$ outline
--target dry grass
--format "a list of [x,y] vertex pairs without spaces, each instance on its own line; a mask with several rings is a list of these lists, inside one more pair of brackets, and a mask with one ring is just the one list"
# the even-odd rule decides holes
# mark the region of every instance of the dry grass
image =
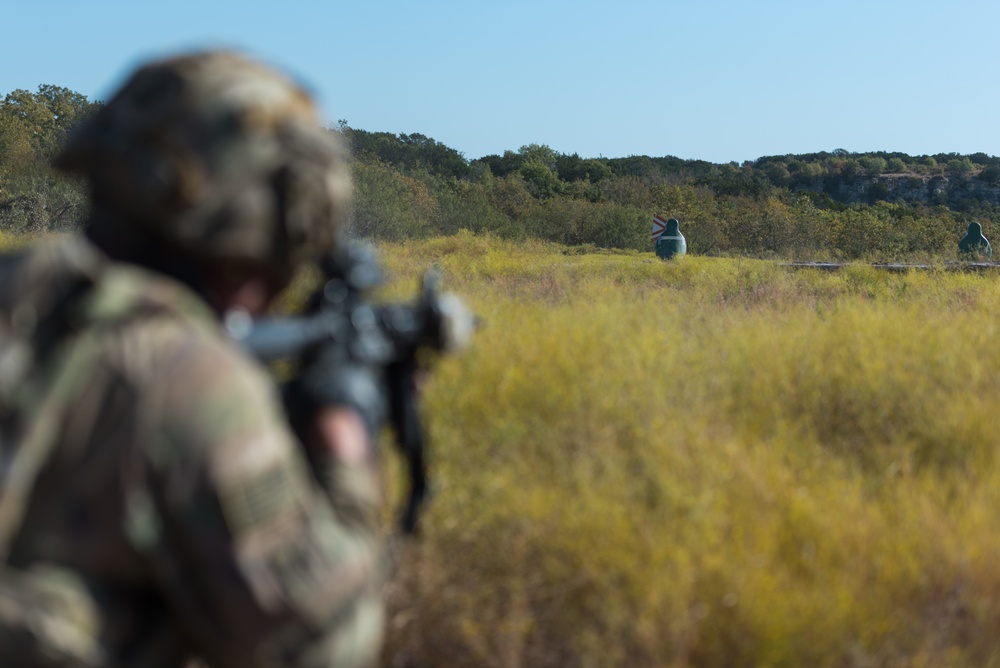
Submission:
[[1000,348],[995,344],[1000,293],[994,275],[888,274],[859,265],[838,274],[789,270],[768,262],[691,257],[665,264],[646,254],[571,254],[560,248],[463,235],[416,244],[383,246],[384,260],[398,279],[388,295],[411,294],[421,269],[433,261],[445,272],[445,286],[464,295],[486,322],[471,350],[441,364],[426,391],[439,493],[427,516],[425,535],[407,547],[390,591],[392,608],[386,666],[981,666],[998,664],[1000,629],[1000,538],[993,529],[1000,514],[1000,463],[995,455],[1000,391]]
[[[517,244],[462,234],[418,243],[382,246],[383,258],[395,280],[383,293],[388,298],[411,298],[423,269],[433,263],[444,273],[446,287],[464,296],[485,322],[471,350],[440,363],[425,392],[439,492],[426,517],[423,537],[405,545],[389,593],[391,611],[384,664],[392,667],[811,666],[1000,666],[1000,459],[997,454],[1000,347],[996,344],[1000,289],[995,274],[887,273],[859,264],[838,273],[791,271],[772,262],[692,257],[665,264],[648,253],[584,253],[536,242]],[[286,309],[300,305],[317,275],[301,276],[285,298]],[[22,244],[25,238],[0,234],[0,250]]]
[[19,248],[24,246],[52,235],[18,235],[7,232],[0,231],[0,252],[5,252]]

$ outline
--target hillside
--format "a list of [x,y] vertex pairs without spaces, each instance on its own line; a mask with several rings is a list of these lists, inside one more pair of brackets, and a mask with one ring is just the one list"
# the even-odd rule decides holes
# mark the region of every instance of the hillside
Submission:
[[829,185],[821,178],[809,184],[797,184],[793,190],[797,192],[805,190],[830,195],[832,200],[846,204],[867,204],[882,201],[928,206],[943,206],[956,211],[976,210],[981,211],[1000,206],[1000,183],[991,178],[993,168],[981,168],[966,174],[952,174],[942,173],[930,174],[908,173],[882,174],[873,177],[857,179],[852,182],[834,181]]

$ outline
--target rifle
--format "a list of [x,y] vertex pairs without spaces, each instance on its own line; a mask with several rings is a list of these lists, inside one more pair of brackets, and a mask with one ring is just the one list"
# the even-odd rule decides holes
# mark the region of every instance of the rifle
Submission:
[[326,281],[310,298],[305,315],[250,321],[247,317],[226,319],[230,334],[256,357],[265,363],[280,359],[307,360],[321,348],[329,354],[332,345],[338,360],[378,370],[382,396],[388,399],[388,420],[408,466],[409,495],[400,520],[401,530],[408,535],[416,534],[421,509],[429,494],[425,431],[420,416],[415,376],[420,367],[418,359],[424,350],[445,353],[454,352],[466,346],[478,321],[456,295],[440,292],[438,274],[431,270],[425,274],[418,299],[411,303],[373,304],[366,295],[385,281],[373,248],[363,244],[343,242],[320,264]]

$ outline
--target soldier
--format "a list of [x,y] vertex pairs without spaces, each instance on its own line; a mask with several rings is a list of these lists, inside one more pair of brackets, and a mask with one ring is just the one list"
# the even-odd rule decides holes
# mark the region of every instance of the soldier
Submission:
[[198,656],[214,668],[364,666],[376,661],[382,633],[382,552],[378,529],[381,499],[365,405],[353,405],[314,368],[298,394],[314,408],[294,438],[268,374],[228,340],[220,321],[228,313],[260,314],[300,265],[326,253],[334,246],[351,190],[342,150],[318,124],[314,104],[300,87],[268,68],[229,52],[211,52],[173,58],[141,67],[97,114],[84,124],[57,159],[57,166],[87,179],[93,209],[83,235],[0,258],[0,557],[0,666],[177,667]]

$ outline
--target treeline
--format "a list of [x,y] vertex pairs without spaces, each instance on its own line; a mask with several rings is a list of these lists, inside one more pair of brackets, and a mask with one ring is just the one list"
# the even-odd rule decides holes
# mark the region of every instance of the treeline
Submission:
[[[460,152],[424,135],[371,132],[354,128],[342,121],[335,129],[352,147],[355,180],[354,229],[360,236],[394,241],[451,234],[463,229],[515,239],[532,237],[577,246],[650,250],[649,232],[652,213],[663,213],[680,219],[691,253],[851,259],[913,256],[950,257],[969,220],[980,221],[988,237],[1000,212],[1000,159],[983,153],[912,156],[900,153],[851,153],[841,150],[802,155],[770,156],[739,164],[661,157],[586,158],[534,144],[469,161]],[[71,129],[101,104],[68,89],[46,85],[33,92],[15,90],[0,101],[0,229],[15,232],[74,229],[86,217],[86,198],[81,185],[52,172],[48,163]]]
[[421,134],[376,133],[355,129],[342,122],[338,129],[352,146],[357,194],[354,225],[365,236],[393,240],[452,233],[462,228],[511,238],[534,237],[570,245],[649,250],[651,214],[658,211],[680,219],[692,253],[735,254],[763,257],[858,258],[951,257],[970,219],[981,221],[987,236],[1000,209],[1000,159],[983,154],[920,156],[881,153],[855,154],[840,150],[799,156],[766,157],[739,165],[666,157],[585,158],[558,153],[546,146],[535,144],[469,161],[461,153]]

